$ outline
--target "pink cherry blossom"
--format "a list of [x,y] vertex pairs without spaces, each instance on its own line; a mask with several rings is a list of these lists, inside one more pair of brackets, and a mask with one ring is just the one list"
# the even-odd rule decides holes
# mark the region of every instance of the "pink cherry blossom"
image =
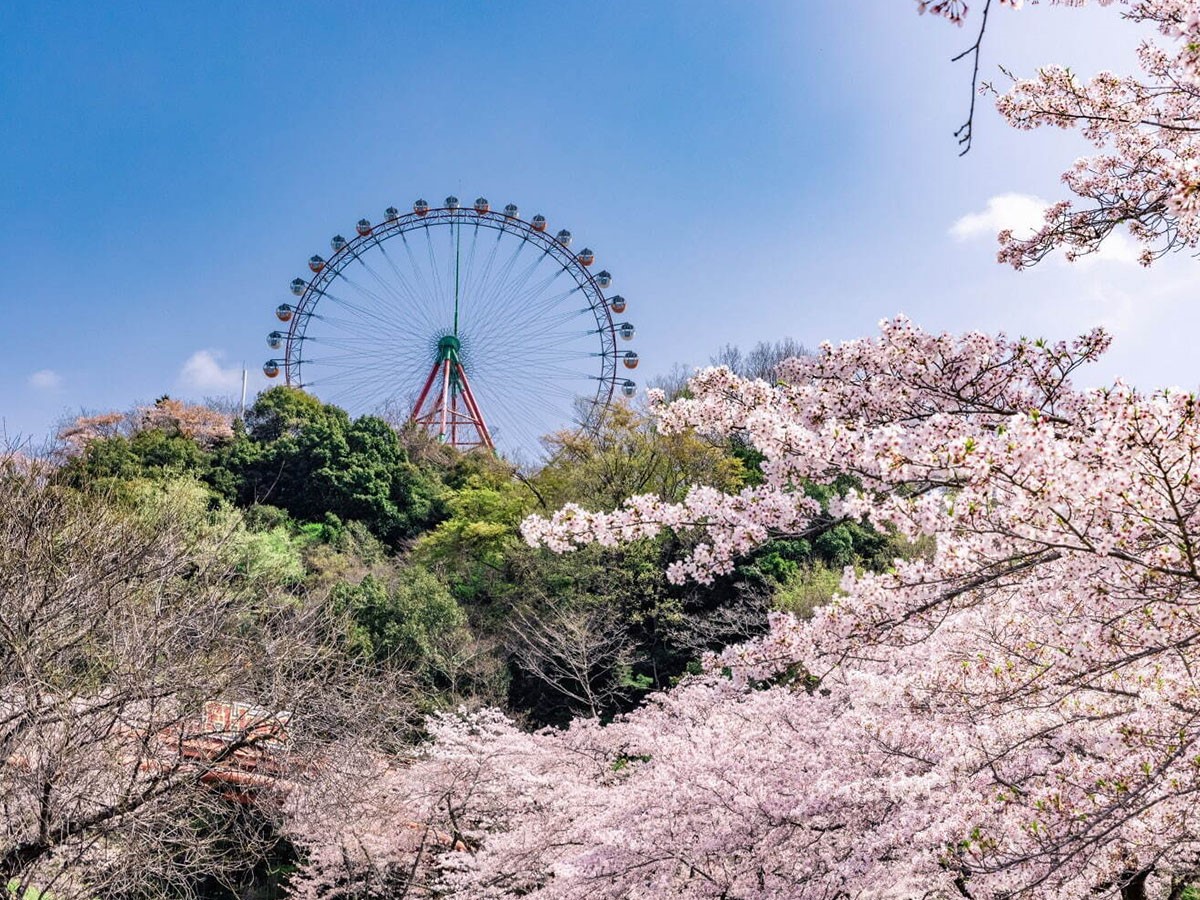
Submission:
[[[879,339],[849,342],[785,364],[781,384],[742,380],[721,368],[699,373],[688,398],[660,408],[660,427],[746,437],[765,455],[763,486],[734,496],[698,488],[680,505],[640,496],[611,514],[571,509],[524,525],[529,540],[557,549],[635,539],[667,528],[698,533],[701,547],[673,570],[673,577],[711,578],[769,535],[825,528],[841,517],[855,517],[906,536],[933,535],[937,546],[930,558],[896,562],[887,573],[846,572],[841,594],[807,622],[776,615],[767,637],[710,658],[706,671],[611,726],[582,721],[565,733],[532,734],[447,721],[424,766],[434,782],[447,754],[488,766],[487,797],[467,850],[448,852],[438,864],[443,887],[457,896],[567,898],[930,896],[1090,898],[1120,889],[1135,897],[1197,877],[1200,844],[1191,797],[1200,786],[1199,575],[1196,565],[1200,489],[1193,472],[1200,446],[1196,397],[1171,391],[1146,394],[1119,382],[1103,390],[1078,391],[1069,377],[1109,345],[1101,331],[1064,343],[925,333],[901,318],[884,322]],[[860,488],[822,510],[799,487],[846,473],[856,475]],[[463,799],[461,820],[472,821],[471,799]]]

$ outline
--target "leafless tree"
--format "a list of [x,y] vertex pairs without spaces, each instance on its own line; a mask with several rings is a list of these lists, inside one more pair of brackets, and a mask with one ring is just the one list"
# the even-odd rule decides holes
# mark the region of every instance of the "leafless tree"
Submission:
[[592,717],[596,717],[628,693],[622,679],[615,676],[631,662],[632,642],[616,611],[602,602],[582,606],[571,606],[551,603],[540,605],[538,609],[518,608],[514,610],[509,630],[511,651],[519,666]]
[[206,533],[168,503],[131,509],[61,487],[12,457],[0,457],[0,883],[20,898],[27,889],[67,900],[76,897],[188,897],[201,877],[227,879],[262,854],[283,793],[319,763],[328,742],[349,737],[385,745],[403,709],[394,686],[363,679],[339,650],[340,625],[324,602],[279,596],[240,573],[232,549],[220,533]]
[[675,647],[686,650],[695,658],[727,646],[740,643],[762,635],[767,629],[769,615],[775,607],[772,601],[772,593],[769,588],[741,583],[736,586],[737,595],[732,601],[707,609],[696,603],[685,601],[685,614],[672,621],[667,630],[671,642]]
[[783,360],[812,354],[802,343],[788,337],[773,342],[763,341],[756,343],[750,351],[744,353],[737,345],[727,344],[709,359],[712,365],[727,366],[736,374],[742,377],[762,379],[771,382],[778,380],[777,367]]
[[688,382],[695,373],[695,368],[681,363],[676,363],[666,372],[655,376],[647,381],[646,388],[662,390],[667,400],[677,399],[685,394]]

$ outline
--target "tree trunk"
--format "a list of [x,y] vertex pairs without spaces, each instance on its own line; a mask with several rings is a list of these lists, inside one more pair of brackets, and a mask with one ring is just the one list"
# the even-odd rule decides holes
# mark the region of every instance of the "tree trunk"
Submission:
[[1146,887],[1146,881],[1150,873],[1150,869],[1145,869],[1138,872],[1129,872],[1123,873],[1121,885],[1121,900],[1147,900]]

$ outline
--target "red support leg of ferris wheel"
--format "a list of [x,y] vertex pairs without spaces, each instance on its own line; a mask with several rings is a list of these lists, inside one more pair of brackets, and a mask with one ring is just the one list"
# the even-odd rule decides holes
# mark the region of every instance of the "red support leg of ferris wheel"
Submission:
[[[414,407],[411,421],[436,433],[440,440],[461,449],[483,446],[494,451],[494,444],[474,396],[464,368],[458,358],[459,343],[455,337],[446,336],[439,341],[438,355]],[[434,385],[440,379],[440,389],[434,392]]]

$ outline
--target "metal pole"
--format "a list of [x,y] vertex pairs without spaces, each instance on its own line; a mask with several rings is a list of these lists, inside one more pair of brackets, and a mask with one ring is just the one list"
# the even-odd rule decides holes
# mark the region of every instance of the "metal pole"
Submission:
[[451,363],[448,357],[444,364],[444,369],[443,388],[441,398],[441,418],[439,434],[440,439],[445,440],[447,428],[447,416],[449,409],[449,398]]

